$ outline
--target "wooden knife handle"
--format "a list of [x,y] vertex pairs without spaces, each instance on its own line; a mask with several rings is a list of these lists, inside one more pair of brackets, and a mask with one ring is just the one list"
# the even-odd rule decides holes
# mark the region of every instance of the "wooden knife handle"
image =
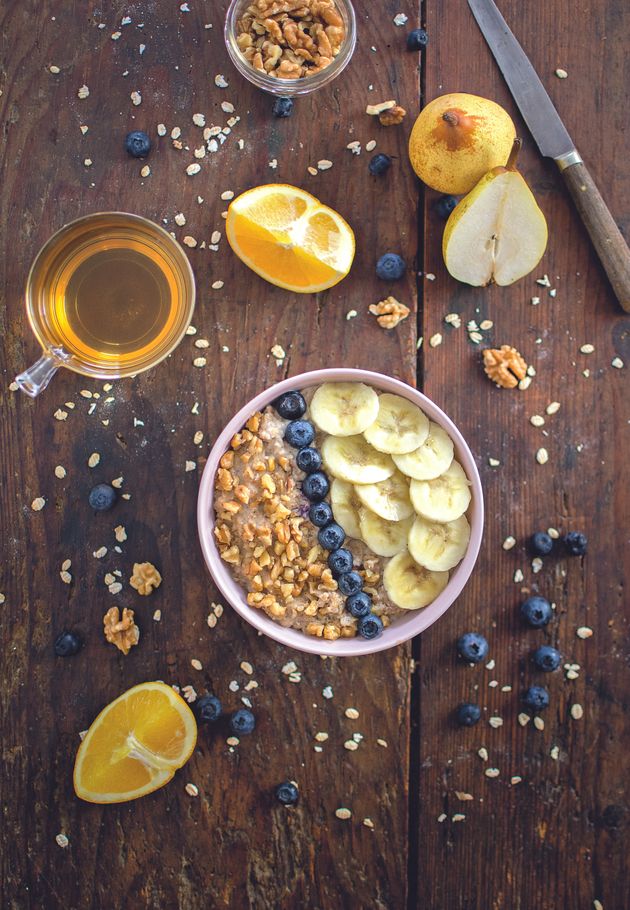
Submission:
[[626,312],[630,312],[630,251],[626,242],[596,186],[587,168],[582,161],[568,166],[562,172],[564,178],[619,303]]

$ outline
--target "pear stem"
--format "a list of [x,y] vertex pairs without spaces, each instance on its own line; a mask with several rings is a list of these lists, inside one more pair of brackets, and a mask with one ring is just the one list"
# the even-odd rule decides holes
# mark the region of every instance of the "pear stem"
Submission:
[[506,164],[506,169],[512,171],[517,170],[516,164],[518,156],[522,146],[522,139],[518,138],[515,138],[513,144],[508,160]]
[[448,110],[442,114],[442,119],[446,122],[451,126],[455,126],[458,124],[459,120],[455,112],[451,110]]

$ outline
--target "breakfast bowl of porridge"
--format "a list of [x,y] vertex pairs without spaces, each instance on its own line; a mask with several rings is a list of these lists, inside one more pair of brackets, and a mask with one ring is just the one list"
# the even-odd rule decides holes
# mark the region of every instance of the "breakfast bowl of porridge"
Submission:
[[472,453],[454,424],[430,399],[399,380],[363,369],[325,369],[302,374],[278,383],[255,397],[232,418],[216,441],[203,472],[198,499],[198,530],[206,564],[221,594],[246,621],[271,638],[301,651],[340,656],[364,655],[398,645],[425,630],[453,604],[469,578],[477,557],[483,532],[483,498],[479,476]]

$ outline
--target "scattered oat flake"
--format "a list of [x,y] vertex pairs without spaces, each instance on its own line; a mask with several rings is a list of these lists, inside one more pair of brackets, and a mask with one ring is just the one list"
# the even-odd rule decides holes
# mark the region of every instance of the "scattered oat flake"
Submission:
[[534,574],[538,574],[543,567],[543,560],[539,557],[534,557],[531,564],[532,570]]
[[535,414],[530,417],[530,423],[535,427],[539,428],[544,426],[545,422],[544,418],[540,415]]
[[110,594],[115,595],[121,592],[123,585],[119,582],[114,582],[108,586],[108,590]]
[[332,168],[333,162],[327,159],[322,159],[317,162],[317,166],[318,170],[323,171]]
[[578,703],[576,703],[571,706],[570,711],[571,716],[574,720],[578,720],[582,718],[584,713],[582,705]]
[[242,669],[246,674],[250,675],[254,672],[253,667],[248,661],[242,661],[240,664],[241,671]]
[[211,288],[217,290],[223,288],[224,284],[225,283],[221,280],[217,280],[212,283]]
[[77,93],[77,97],[82,100],[88,97],[90,93],[88,86],[84,84],[79,88]]
[[332,699],[334,694],[331,686],[327,686],[322,690],[322,694],[324,698],[328,699]]
[[229,84],[228,82],[222,74],[217,74],[214,78],[214,82],[217,87],[222,88],[227,88]]
[[495,668],[496,664],[495,660],[491,659],[485,666],[485,668],[489,670],[493,670]]
[[597,899],[593,899],[593,906],[594,910],[604,910],[603,904]]
[[308,173],[312,176],[316,176],[318,172],[317,169],[311,166],[308,166],[307,169]]
[[455,796],[461,801],[471,801],[474,799],[473,795],[466,792],[459,791],[455,791]]
[[144,178],[148,177],[151,173],[151,170],[149,165],[145,165],[141,168],[140,172],[140,176]]
[[286,357],[286,353],[282,347],[282,346],[278,344],[274,344],[270,350],[271,355],[275,358],[279,366],[283,363],[282,362]]
[[193,236],[187,235],[182,240],[183,244],[190,248],[195,248],[197,245],[197,241]]
[[340,808],[336,809],[335,812],[336,817],[342,820],[350,819],[352,814],[350,810],[341,806]]
[[223,101],[221,104],[221,109],[226,113],[233,113],[235,109],[233,104],[232,103],[227,101]]
[[54,65],[49,65],[49,70],[51,74],[58,74],[60,73],[60,69],[58,66]]
[[577,629],[576,633],[579,638],[584,639],[588,639],[593,635],[593,631],[590,627],[582,626]]
[[72,580],[72,576],[71,575],[68,571],[64,570],[60,571],[60,577],[63,583],[68,584],[70,584]]
[[61,421],[65,421],[68,416],[68,412],[60,408],[55,411],[53,415],[56,420]]
[[107,547],[103,546],[101,546],[101,547],[94,551],[93,552],[93,557],[98,559],[102,559],[107,553],[108,552]]
[[200,172],[201,166],[197,163],[191,163],[186,168],[186,175],[190,176],[194,175]]
[[513,548],[516,544],[516,540],[512,535],[506,537],[502,544],[502,548],[507,551]]
[[536,729],[540,731],[544,730],[545,724],[544,725],[544,720],[540,717],[539,716],[535,716],[533,720],[534,725]]
[[502,717],[496,716],[491,716],[488,720],[489,725],[494,728],[498,728],[502,726],[504,722]]
[[550,286],[551,288],[551,283],[547,274],[546,274],[540,279],[536,279],[536,283],[541,286],[549,288]]
[[441,333],[434,333],[429,340],[429,345],[434,348],[438,346],[442,343],[443,337]]
[[2,593],[0,593],[0,605],[5,603],[6,599],[5,595]]
[[89,456],[87,464],[88,464],[88,467],[93,468],[97,466],[100,462],[100,453],[93,453]]
[[192,120],[193,124],[199,127],[204,127],[206,123],[205,119],[205,115],[201,113],[193,113]]
[[480,326],[480,329],[485,331],[490,330],[493,326],[494,324],[492,320],[486,319],[481,322],[479,328]]
[[44,507],[47,501],[42,497],[36,497],[31,504],[31,509],[34,511],[41,511]]
[[543,465],[547,463],[549,458],[548,451],[544,447],[540,447],[536,453],[536,460],[538,464]]
[[130,93],[130,98],[134,106],[139,106],[142,101],[142,97],[139,91],[134,91]]
[[486,768],[484,772],[485,776],[489,778],[494,778],[498,777],[500,773],[499,769],[490,767],[491,768]]
[[494,458],[489,456],[488,461],[488,462],[491,467],[496,467],[500,465],[500,460]]
[[111,484],[114,488],[119,489],[122,487],[123,481],[123,476],[119,476],[111,481]]
[[371,818],[367,817],[363,819],[363,824],[364,826],[369,828],[370,829],[374,829],[374,823]]
[[372,139],[367,142],[365,146],[366,151],[370,152],[374,150],[375,149],[377,144],[376,140]]
[[200,368],[206,366],[208,360],[204,357],[198,357],[193,359],[193,366]]
[[187,460],[186,459],[185,466],[185,472],[190,472],[195,471],[197,466],[195,461]]
[[198,796],[199,791],[197,786],[192,783],[187,783],[185,787],[185,791],[189,796],[194,797]]
[[154,621],[159,622],[161,619],[161,610],[157,608],[154,612],[153,617],[152,617]]
[[462,822],[466,818],[465,814],[459,813],[457,813],[453,815],[451,820],[454,822]]
[[379,738],[376,741],[379,746],[386,748],[388,748],[388,745],[386,740]]
[[58,833],[55,838],[57,844],[62,848],[66,848],[69,844],[69,840],[67,836],[62,833]]
[[567,71],[561,68],[557,68],[555,71],[555,75],[560,79],[564,79],[568,78],[568,74]]
[[553,745],[550,751],[550,756],[553,760],[557,761],[559,758],[560,751],[558,745]]
[[58,479],[62,479],[66,477],[67,472],[65,468],[61,465],[57,465],[54,470],[55,475]]
[[220,240],[222,235],[220,231],[216,230],[212,233],[211,237],[210,242],[215,245],[219,243]]
[[448,817],[445,813],[441,813],[437,818],[437,821],[440,823],[444,822],[447,818]]
[[580,348],[580,352],[583,354],[587,355],[593,353],[595,349],[593,344],[588,343],[584,343]]
[[230,190],[225,190],[227,191],[222,192],[220,198],[224,201],[228,201],[234,198],[234,192]]
[[329,734],[325,732],[319,732],[315,734],[314,739],[318,742],[324,742],[328,740],[329,736]]
[[552,415],[558,412],[561,406],[559,401],[551,401],[547,406],[545,410],[548,415]]
[[514,573],[513,578],[514,583],[520,584],[524,579],[524,576],[522,571],[519,567]]
[[522,782],[522,777],[517,775],[512,777],[510,778],[510,782],[512,785],[516,785]]
[[202,670],[202,663],[197,659],[192,659],[191,661],[191,665],[194,669],[198,670]]
[[344,748],[349,751],[356,751],[358,748],[358,744],[353,738],[344,742]]
[[615,357],[611,362],[611,366],[614,368],[618,369],[622,369],[624,367],[624,363],[622,359],[619,357]]
[[353,720],[358,719],[360,715],[358,709],[350,707],[344,711],[346,717]]
[[477,753],[480,758],[484,761],[487,761],[489,756],[488,753],[487,749],[484,747],[480,747]]
[[460,328],[462,323],[460,315],[457,313],[448,313],[444,318],[444,322],[450,325],[454,328]]

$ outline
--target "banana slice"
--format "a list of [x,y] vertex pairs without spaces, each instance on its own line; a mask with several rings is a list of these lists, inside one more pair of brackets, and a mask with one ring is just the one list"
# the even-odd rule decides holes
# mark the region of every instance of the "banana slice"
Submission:
[[471,495],[469,488],[470,484],[462,467],[457,461],[453,461],[447,471],[435,479],[422,481],[418,480],[411,480],[410,491],[411,501],[416,512],[423,517],[431,521],[444,523],[453,521],[463,515],[470,503]]
[[373,447],[382,452],[393,453],[408,453],[414,451],[424,443],[429,434],[429,421],[425,414],[415,405],[401,396],[386,393],[379,396],[379,409],[375,422],[364,431],[364,436]]
[[332,476],[355,484],[371,484],[379,482],[388,478],[395,472],[395,466],[390,456],[386,454],[378,452],[369,445],[362,435],[343,437],[327,436],[321,446],[321,452],[325,467]]
[[389,599],[396,605],[403,609],[414,610],[423,608],[430,604],[441,592],[445,587],[450,576],[447,571],[434,572],[417,564],[408,551],[405,550],[392,558],[386,565],[383,575],[383,583]]
[[408,536],[408,549],[413,559],[420,565],[432,571],[446,571],[456,566],[464,556],[470,537],[470,526],[465,516],[463,515],[458,518],[446,523],[430,522],[420,516],[416,516]]
[[353,484],[336,478],[332,482],[330,490],[330,502],[333,512],[334,520],[343,528],[347,537],[361,539],[361,533],[358,508],[358,502],[355,496]]
[[396,454],[392,456],[398,469],[408,476],[418,480],[429,480],[437,477],[448,469],[453,459],[454,448],[452,440],[446,432],[434,422],[429,423],[429,434],[421,446],[414,451],[407,454]]
[[355,487],[356,494],[362,503],[369,509],[385,520],[394,522],[402,520],[412,515],[414,510],[409,494],[409,485],[407,479],[397,470],[391,477],[379,482]]
[[319,429],[331,435],[339,437],[347,437],[360,434],[375,421],[379,408],[379,399],[374,389],[360,382],[342,382],[340,383],[324,383],[316,389],[310,404],[310,416]]
[[360,509],[359,518],[361,537],[372,552],[379,556],[388,557],[394,556],[407,548],[407,540],[414,520],[413,515],[401,521],[386,521],[369,508]]

